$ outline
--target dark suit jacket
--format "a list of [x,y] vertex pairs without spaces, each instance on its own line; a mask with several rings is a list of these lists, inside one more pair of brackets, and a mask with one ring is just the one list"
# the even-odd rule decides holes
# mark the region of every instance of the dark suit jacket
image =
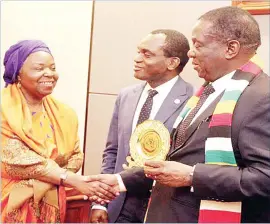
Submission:
[[[256,77],[244,91],[237,104],[234,112],[232,124],[232,143],[238,167],[211,165],[204,164],[205,154],[205,141],[209,131],[208,127],[210,118],[217,103],[218,99],[209,106],[187,130],[186,135],[186,142],[180,147],[170,152],[167,159],[173,161],[177,161],[192,166],[196,164],[193,180],[194,193],[190,192],[190,187],[184,187],[174,188],[163,185],[157,183],[152,193],[152,201],[147,218],[147,222],[171,223],[190,222],[196,223],[198,220],[199,208],[201,199],[206,199],[230,201],[242,201],[242,222],[270,222],[270,87],[269,89],[270,79],[266,74],[262,73]],[[136,187],[140,185],[144,175],[141,169],[124,171],[121,175],[128,191],[136,191]]]
[[[129,142],[132,131],[132,123],[136,108],[142,92],[145,86],[145,83],[125,88],[120,93],[117,98],[110,126],[106,147],[103,154],[102,173],[118,173],[123,170],[122,165],[126,162],[126,158],[129,153]],[[193,88],[190,84],[186,82],[180,77],[179,77],[164,101],[154,119],[160,121],[171,131],[174,123],[188,99],[189,97],[193,95]],[[123,205],[126,195],[124,192],[108,205],[109,220],[111,222],[115,222],[118,217]],[[149,189],[142,189],[141,194],[145,193]],[[178,101],[174,100],[178,99]]]

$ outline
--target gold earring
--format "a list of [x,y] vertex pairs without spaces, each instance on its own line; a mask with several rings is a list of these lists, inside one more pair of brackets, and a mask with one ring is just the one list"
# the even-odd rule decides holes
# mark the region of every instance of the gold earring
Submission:
[[17,84],[18,88],[21,88],[21,79],[19,75],[18,78],[18,83]]

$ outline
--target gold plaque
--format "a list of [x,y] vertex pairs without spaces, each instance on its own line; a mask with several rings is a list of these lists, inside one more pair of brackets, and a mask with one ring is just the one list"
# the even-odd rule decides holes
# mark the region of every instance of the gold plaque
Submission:
[[170,134],[169,132],[162,122],[155,120],[147,120],[137,126],[135,130],[130,139],[130,152],[131,156],[127,157],[128,166],[131,167],[137,166],[142,167],[144,166],[144,162],[148,160],[161,161],[165,160],[166,156],[169,151],[170,147]]

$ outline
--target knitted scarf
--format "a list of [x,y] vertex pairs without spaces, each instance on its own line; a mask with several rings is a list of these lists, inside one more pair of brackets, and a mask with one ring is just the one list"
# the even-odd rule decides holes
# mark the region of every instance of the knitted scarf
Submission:
[[[209,132],[208,137],[205,143],[205,164],[211,164],[231,166],[237,166],[232,145],[231,136],[231,129],[233,113],[238,100],[242,93],[255,76],[259,74],[262,71],[258,57],[253,57],[249,62],[237,69],[226,88],[222,97],[218,103],[213,113],[213,115],[209,125]],[[201,200],[199,218],[199,222],[209,223],[218,222],[239,223],[241,220],[241,202],[226,202],[207,200]],[[178,123],[187,115],[189,111],[195,107],[207,83],[205,83],[198,91],[187,103],[185,107],[179,116]]]

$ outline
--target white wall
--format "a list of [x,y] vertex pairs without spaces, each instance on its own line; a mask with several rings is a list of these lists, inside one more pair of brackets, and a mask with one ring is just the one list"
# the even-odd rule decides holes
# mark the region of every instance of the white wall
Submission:
[[258,49],[258,54],[264,63],[264,67],[263,69],[266,74],[270,75],[269,65],[270,59],[270,51],[269,53],[270,48],[269,43],[270,25],[270,16],[268,15],[254,15],[254,17],[258,23],[260,27],[261,36],[261,40],[262,44]]
[[[3,59],[5,51],[13,44],[22,39],[41,39],[49,46],[55,59],[56,64],[56,68],[60,76],[57,85],[53,94],[56,98],[69,105],[76,110],[79,120],[79,134],[81,141],[81,149],[83,146],[85,117],[88,73],[90,42],[91,21],[92,11],[92,1],[3,1],[1,5],[1,75],[3,74]],[[4,83],[1,76],[1,87],[3,87]]]

